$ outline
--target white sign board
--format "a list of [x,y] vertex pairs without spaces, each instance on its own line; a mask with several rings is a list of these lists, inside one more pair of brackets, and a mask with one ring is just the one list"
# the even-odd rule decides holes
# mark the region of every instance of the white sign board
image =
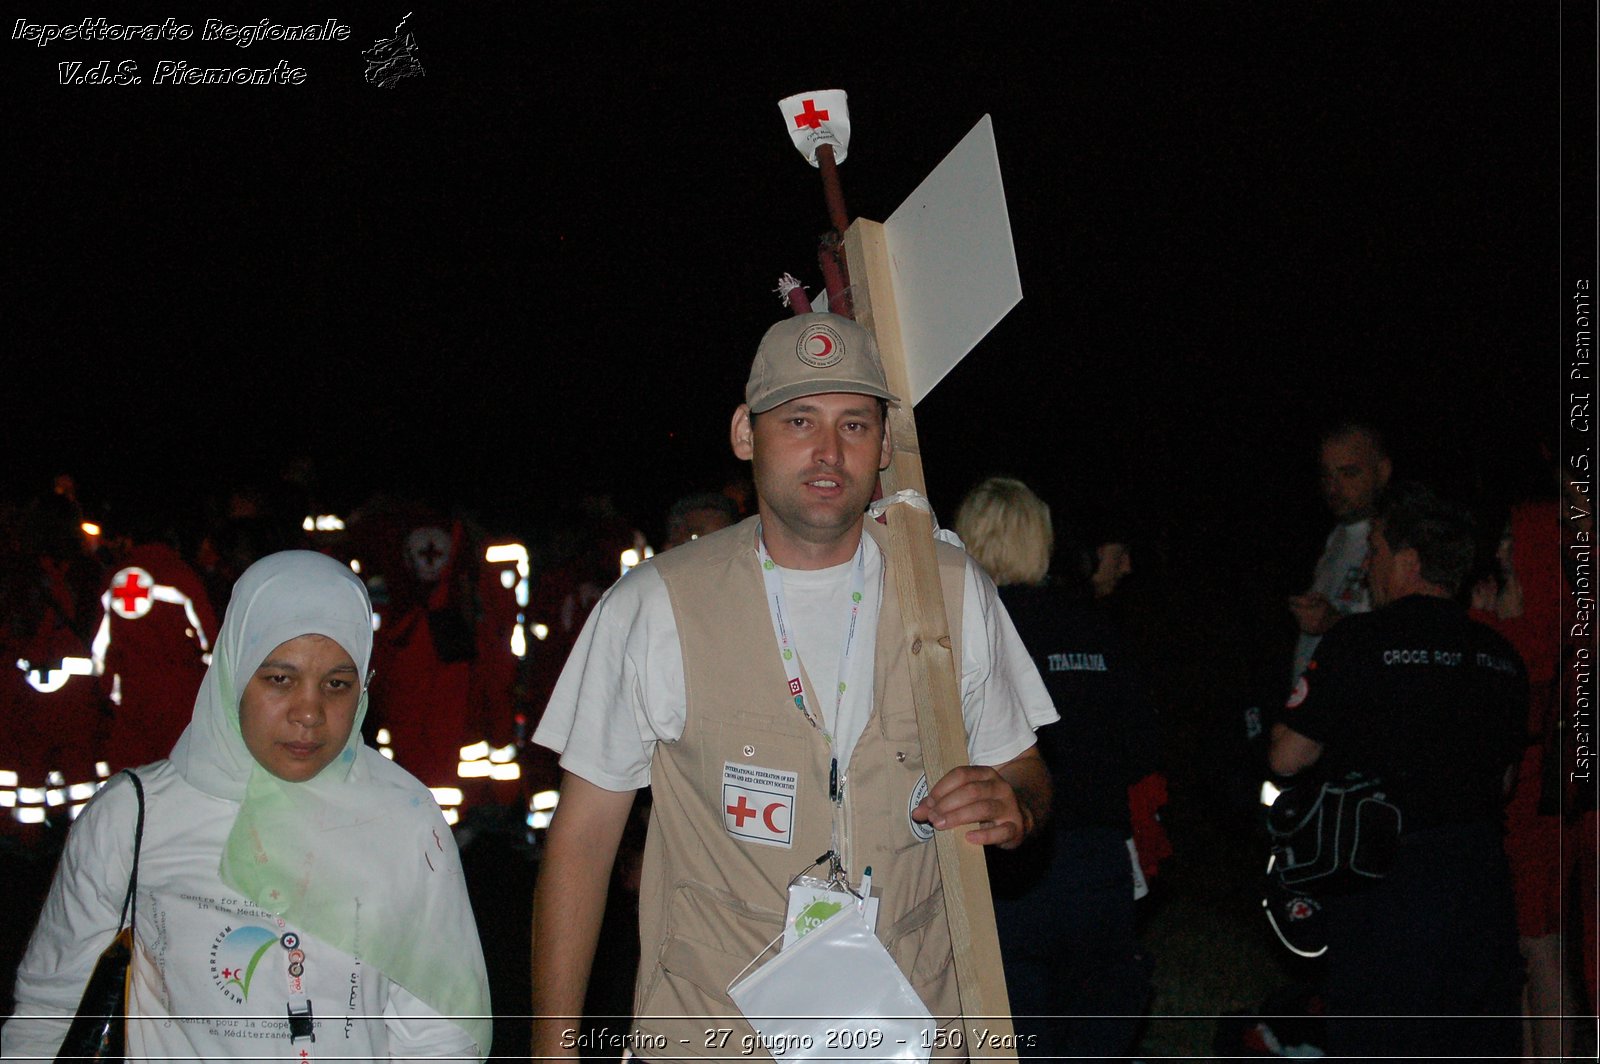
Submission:
[[884,223],[913,407],[1023,298],[991,121],[987,114]]

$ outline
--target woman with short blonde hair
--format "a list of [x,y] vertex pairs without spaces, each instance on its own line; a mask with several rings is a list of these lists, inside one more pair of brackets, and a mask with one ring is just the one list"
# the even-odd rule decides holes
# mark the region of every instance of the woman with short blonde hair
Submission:
[[1025,484],[1012,478],[990,477],[972,489],[962,501],[955,518],[955,529],[969,551],[999,587],[1013,584],[1036,585],[1043,583],[1049,567],[1054,545],[1054,536],[1049,506]]

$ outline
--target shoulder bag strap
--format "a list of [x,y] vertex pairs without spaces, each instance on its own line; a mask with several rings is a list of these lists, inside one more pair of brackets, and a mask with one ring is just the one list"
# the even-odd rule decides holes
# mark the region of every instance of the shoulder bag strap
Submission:
[[124,773],[129,777],[136,792],[138,805],[132,869],[128,888],[118,926],[119,931],[125,926],[133,929],[136,912],[136,894],[137,876],[145,813],[145,797],[140,778],[130,769],[124,769]]

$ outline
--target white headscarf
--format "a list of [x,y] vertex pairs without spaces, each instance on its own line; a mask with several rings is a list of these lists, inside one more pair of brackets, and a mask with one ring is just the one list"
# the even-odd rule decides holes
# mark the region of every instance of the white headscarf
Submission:
[[454,839],[423,785],[361,742],[360,728],[368,705],[364,689],[345,748],[317,776],[301,784],[282,780],[258,764],[244,743],[239,718],[241,691],[264,659],[283,642],[311,633],[333,639],[348,653],[365,680],[372,650],[372,612],[364,585],[347,567],[315,551],[291,551],[270,555],[250,567],[237,581],[191,721],[171,753],[172,764],[187,782],[208,794],[242,803],[218,866],[222,881],[258,905],[377,969],[472,1035],[483,1055],[489,1052],[491,1026],[487,978],[476,928]]

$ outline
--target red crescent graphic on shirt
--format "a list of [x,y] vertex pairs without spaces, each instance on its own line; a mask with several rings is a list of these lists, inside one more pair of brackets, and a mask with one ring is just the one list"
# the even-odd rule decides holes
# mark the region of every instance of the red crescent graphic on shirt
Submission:
[[786,803],[776,802],[766,806],[761,816],[768,830],[776,834],[783,834],[786,829],[774,823],[774,812],[787,809]]

